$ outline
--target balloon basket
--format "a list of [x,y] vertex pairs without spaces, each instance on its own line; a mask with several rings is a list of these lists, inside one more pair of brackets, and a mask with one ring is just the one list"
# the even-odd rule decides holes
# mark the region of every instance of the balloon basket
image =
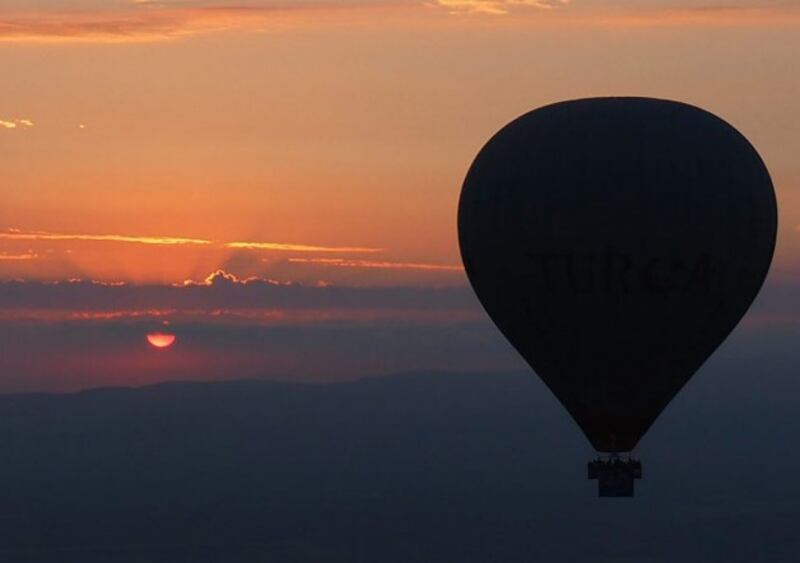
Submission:
[[617,455],[613,454],[606,459],[598,458],[588,463],[588,480],[598,480],[598,497],[634,497],[634,481],[642,478],[642,466],[640,461],[629,458],[624,460]]

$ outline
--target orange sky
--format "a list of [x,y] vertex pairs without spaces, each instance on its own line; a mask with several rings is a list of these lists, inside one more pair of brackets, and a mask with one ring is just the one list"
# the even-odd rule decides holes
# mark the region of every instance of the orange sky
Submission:
[[644,95],[676,99],[704,107],[731,122],[756,145],[774,177],[781,210],[781,228],[774,275],[798,278],[800,249],[800,75],[796,71],[800,44],[800,10],[795,2],[653,2],[644,10],[635,3],[594,0],[507,2],[501,0],[355,1],[132,2],[125,0],[1,0],[0,13],[0,278],[53,279],[85,278],[134,282],[199,280],[220,267],[239,275],[314,283],[451,285],[463,283],[455,231],[456,202],[464,174],[478,149],[501,126],[524,111],[562,99],[602,95]]

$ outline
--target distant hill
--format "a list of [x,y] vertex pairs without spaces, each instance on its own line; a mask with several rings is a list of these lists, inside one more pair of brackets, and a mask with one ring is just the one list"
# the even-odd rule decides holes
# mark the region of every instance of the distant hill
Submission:
[[[476,374],[414,373],[327,385],[306,385],[260,381],[221,383],[171,383],[136,389],[108,388],[67,395],[0,396],[0,561],[141,562],[326,561],[675,561],[701,561],[702,550],[687,553],[695,534],[736,555],[741,549],[725,530],[748,529],[747,534],[769,533],[785,549],[799,544],[787,531],[796,527],[797,506],[760,503],[780,488],[766,479],[782,479],[781,495],[800,492],[793,475],[799,455],[771,461],[779,446],[764,444],[761,420],[750,428],[738,419],[740,431],[759,459],[749,461],[762,475],[727,465],[741,457],[743,447],[727,435],[738,408],[763,408],[777,417],[773,403],[758,402],[758,392],[742,403],[740,391],[716,392],[711,379],[690,390],[653,430],[642,453],[646,470],[638,499],[607,501],[595,499],[595,485],[585,480],[585,463],[592,453],[579,431],[541,384],[530,373]],[[741,489],[761,483],[761,491],[751,494]],[[630,559],[618,559],[620,548]]]

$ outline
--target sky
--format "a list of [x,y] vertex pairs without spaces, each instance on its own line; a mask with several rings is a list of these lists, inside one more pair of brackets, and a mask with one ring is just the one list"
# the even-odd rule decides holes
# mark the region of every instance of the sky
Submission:
[[[800,76],[795,69],[800,46],[800,1],[426,0],[214,0],[0,0],[0,334],[0,392],[57,390],[191,378],[212,379],[257,375],[325,381],[405,369],[517,369],[521,361],[493,328],[469,290],[459,257],[455,220],[460,186],[473,157],[494,132],[521,113],[560,100],[607,95],[639,95],[673,99],[704,107],[737,127],[757,148],[772,174],[780,209],[778,247],[760,307],[748,322],[788,336],[798,330],[796,288],[800,281]],[[173,331],[179,336],[170,350],[152,350],[143,335],[154,330]]]

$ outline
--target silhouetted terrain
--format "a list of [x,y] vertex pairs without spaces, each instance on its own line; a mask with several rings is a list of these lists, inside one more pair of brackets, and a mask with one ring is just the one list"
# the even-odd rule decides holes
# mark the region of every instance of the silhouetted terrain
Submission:
[[685,389],[640,445],[645,474],[634,499],[596,499],[596,484],[585,479],[585,463],[593,453],[582,435],[541,383],[530,374],[408,374],[321,386],[252,381],[212,384],[167,384],[138,389],[104,389],[69,395],[0,396],[0,560],[85,562],[436,561],[596,561],[792,561],[800,548],[796,531],[800,518],[797,443],[800,381],[795,381],[791,362],[714,362]]

